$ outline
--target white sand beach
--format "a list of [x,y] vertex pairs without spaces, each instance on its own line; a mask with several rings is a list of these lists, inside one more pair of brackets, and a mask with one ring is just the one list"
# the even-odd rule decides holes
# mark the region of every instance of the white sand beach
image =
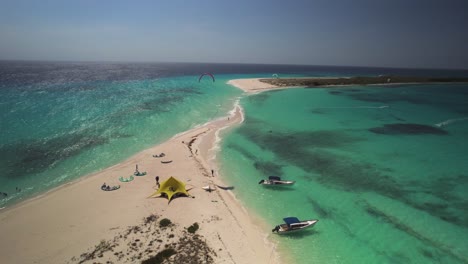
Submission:
[[253,78],[251,79],[236,79],[228,81],[227,83],[236,87],[248,93],[256,93],[268,90],[279,89],[284,89],[287,87],[280,87],[269,84],[262,82],[257,78]]
[[[218,188],[210,192],[203,190],[202,186],[213,185],[225,186],[221,179],[214,160],[216,141],[223,129],[239,124],[243,119],[242,109],[236,105],[230,116],[206,124],[175,136],[166,142],[143,151],[116,165],[27,201],[0,211],[0,263],[78,263],[81,253],[91,250],[103,240],[119,239],[119,235],[131,226],[140,224],[144,218],[154,214],[161,218],[169,218],[174,224],[175,240],[184,234],[177,231],[183,230],[196,222],[201,227],[197,232],[214,252],[214,263],[281,263],[274,244],[268,238],[270,229],[259,218],[247,211],[235,197],[232,190]],[[165,198],[147,198],[157,190],[155,176],[159,176],[161,182],[172,176],[186,183],[191,197],[177,197],[170,202]],[[234,80],[229,83],[247,91],[270,88],[265,84],[251,80]],[[109,251],[95,260],[101,263],[134,263],[134,260],[123,258],[118,259]],[[128,177],[133,174],[137,163],[140,171],[146,171],[148,175],[139,177],[128,183],[119,182],[119,176]],[[107,192],[100,189],[104,182],[109,185],[121,185],[119,190]],[[142,260],[156,253],[146,252],[140,254]],[[136,240],[141,243],[150,238],[141,236]],[[165,158],[156,158],[152,155],[165,153]],[[164,165],[160,160],[173,160]],[[122,249],[126,246],[121,245],[113,250]]]

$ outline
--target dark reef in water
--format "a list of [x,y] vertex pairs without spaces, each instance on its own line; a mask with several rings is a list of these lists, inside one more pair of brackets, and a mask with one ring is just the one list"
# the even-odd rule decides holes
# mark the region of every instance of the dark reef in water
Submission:
[[282,166],[272,162],[262,161],[257,161],[255,162],[254,163],[254,167],[258,170],[262,172],[265,176],[273,175],[280,176],[283,174],[282,171]]
[[22,142],[0,146],[0,150],[1,160],[6,162],[5,166],[6,170],[2,172],[6,177],[20,177],[26,174],[33,173],[38,173],[46,170],[60,162],[70,157],[77,155],[84,150],[108,143],[108,138],[98,136],[94,136],[89,133],[85,132],[83,133],[75,133],[61,136],[49,139],[44,139],[27,142]]
[[181,96],[170,96],[168,97],[161,97],[142,102],[138,107],[139,109],[146,110],[161,112],[169,112],[170,106],[182,101],[183,101],[183,97]]
[[436,135],[445,135],[449,133],[442,129],[432,126],[425,125],[421,124],[401,123],[396,123],[394,124],[386,124],[381,127],[370,128],[369,131],[377,134],[396,135],[400,134],[413,135],[433,134]]
[[332,216],[334,214],[329,210],[328,210],[321,206],[320,205],[316,200],[310,197],[307,197],[309,203],[312,205],[314,212],[316,212],[320,218],[328,218]]
[[256,156],[252,154],[237,144],[229,144],[227,147],[232,149],[235,150],[243,155],[243,156],[252,161],[256,161],[257,160]]
[[269,126],[255,119],[250,118],[246,118],[245,125],[238,130],[239,133],[258,145],[262,148],[272,151],[278,158],[278,160],[288,162],[306,171],[317,172],[311,178],[324,184],[350,191],[375,191],[389,197],[400,197],[404,194],[401,186],[400,186],[389,177],[381,173],[373,165],[357,163],[346,157],[332,153],[327,149],[344,147],[358,141],[363,140],[351,136],[343,132],[333,131],[317,131],[293,133],[285,133],[281,132],[269,133],[260,133],[257,128]]
[[407,102],[413,104],[426,104],[429,102],[425,98],[404,94],[397,94],[390,92],[385,93],[385,92],[376,93],[374,92],[365,92],[361,93],[346,94],[354,100],[366,102],[376,102],[388,104],[398,102]]
[[[428,85],[415,85],[408,89],[408,85],[399,87],[394,85],[390,86],[372,86],[373,89],[357,90],[353,92],[350,91],[354,89],[340,88],[331,89],[334,91],[341,91],[342,95],[350,97],[351,99],[366,102],[377,103],[381,103],[389,105],[393,103],[408,102],[406,103],[417,105],[429,105],[446,109],[450,111],[464,115],[468,113],[468,103],[450,99],[459,97],[464,98],[468,92],[468,84],[459,84],[455,85],[446,85],[443,91],[448,97],[441,98],[437,96],[440,92],[441,87]],[[421,96],[421,93],[428,94],[434,94],[434,96]]]
[[[236,146],[240,153],[254,161],[258,170],[277,170],[280,174],[280,167],[276,164],[291,164],[311,173],[304,176],[305,180],[315,181],[332,188],[353,192],[373,192],[399,201],[416,209],[421,210],[442,220],[460,226],[468,227],[468,204],[463,198],[456,195],[458,188],[468,185],[468,177],[463,175],[452,177],[440,177],[445,180],[429,179],[423,182],[407,182],[397,181],[390,176],[392,171],[364,161],[358,161],[333,150],[337,149],[351,149],[352,144],[365,139],[352,136],[344,131],[313,131],[292,133],[288,132],[276,131],[269,133],[265,127],[270,127],[270,125],[257,119],[247,117],[243,126],[236,132],[258,145],[261,149],[269,151],[275,154],[276,158],[267,162],[258,160],[255,155],[246,150]],[[432,195],[435,199],[428,201],[419,201],[419,194]],[[311,204],[317,209],[317,204]],[[318,209],[322,213],[326,213]]]
[[[417,239],[427,245],[439,250],[445,254],[465,263],[468,263],[468,261],[464,259],[455,252],[445,245],[426,236],[418,232],[411,227],[405,224],[396,217],[385,213],[377,208],[366,203],[365,209],[368,214],[373,217],[381,220],[385,222],[407,234]],[[425,251],[424,253],[426,257],[430,257]]]
[[425,211],[434,216],[445,221],[461,226],[468,227],[468,201],[459,195],[464,192],[464,190],[468,189],[468,175],[456,175],[454,176],[445,176],[431,181],[417,182],[410,182],[409,185],[418,192],[423,193],[432,197],[432,201],[417,202],[412,199],[410,193],[406,198],[409,204],[415,208]]
[[153,99],[146,100],[142,100],[141,104],[137,106],[140,109],[161,112],[169,112],[172,106],[177,104],[181,102],[186,99],[190,95],[198,95],[203,93],[199,91],[192,87],[181,87],[183,88],[161,90],[155,91],[153,95],[147,96]]

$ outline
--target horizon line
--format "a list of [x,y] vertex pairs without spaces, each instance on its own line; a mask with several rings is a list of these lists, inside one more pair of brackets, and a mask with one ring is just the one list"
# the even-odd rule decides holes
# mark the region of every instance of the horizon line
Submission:
[[355,68],[363,68],[386,69],[398,69],[421,70],[438,70],[451,71],[449,70],[458,71],[464,71],[468,70],[468,68],[441,68],[419,67],[399,66],[401,67],[393,66],[367,66],[345,65],[322,65],[306,64],[274,63],[266,63],[244,62],[201,62],[179,61],[144,61],[104,60],[52,60],[30,59],[0,59],[0,62],[38,62],[61,63],[111,63],[120,64],[124,63],[143,64],[226,64],[249,65],[266,65],[289,66],[298,66],[321,67],[332,67]]

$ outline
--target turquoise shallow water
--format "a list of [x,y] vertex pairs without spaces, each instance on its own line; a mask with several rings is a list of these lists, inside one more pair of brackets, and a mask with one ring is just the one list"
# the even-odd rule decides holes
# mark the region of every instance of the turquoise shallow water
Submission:
[[[467,85],[421,85],[388,88],[358,87],[319,89],[302,88],[262,93],[243,98],[241,102],[246,112],[246,122],[230,134],[222,144],[222,170],[230,184],[238,186],[236,193],[246,206],[260,213],[272,227],[282,222],[283,217],[296,216],[302,219],[320,219],[319,223],[312,229],[289,236],[271,236],[275,241],[279,241],[281,250],[287,251],[297,263],[468,263],[468,194],[467,132],[468,128]],[[292,188],[268,189],[256,184],[269,175],[278,175],[297,182]],[[446,125],[436,126],[446,121]]]
[[[317,89],[302,88],[269,92],[248,96],[226,83],[229,79],[242,78],[269,77],[275,72],[281,76],[337,76],[393,74],[444,76],[454,72],[277,65],[133,64],[51,63],[0,62],[0,192],[7,192],[9,197],[0,197],[0,208],[7,207],[61,185],[115,164],[142,150],[159,143],[179,133],[227,114],[238,97],[246,113],[245,123],[227,133],[218,156],[224,180],[236,187],[233,191],[248,208],[258,213],[272,228],[287,216],[296,216],[303,219],[316,218],[320,220],[314,228],[292,236],[270,236],[280,244],[279,250],[291,256],[296,263],[467,263],[468,198],[466,193],[468,182],[467,168],[468,92],[467,85],[435,85],[403,86],[390,88],[360,87]],[[256,183],[270,174],[298,181],[293,187],[281,190],[266,189]],[[205,78],[198,84],[199,73],[208,71],[215,72],[216,83]]]
[[[142,150],[168,139],[174,135],[224,115],[232,108],[235,100],[242,94],[240,90],[226,84],[227,80],[239,78],[271,77],[274,72],[284,76],[299,76],[308,75],[329,76],[337,73],[350,74],[357,72],[379,74],[381,69],[337,68],[310,66],[230,64],[162,63],[80,63],[0,61],[0,172],[0,208],[11,205],[44,192],[60,185],[117,163]],[[207,75],[199,81],[200,73],[212,72],[216,79],[214,83]]]
[[[146,80],[137,80],[113,82],[98,81],[73,84],[35,85],[13,89],[4,89],[0,100],[1,126],[0,167],[3,173],[0,177],[0,191],[8,193],[8,197],[0,200],[0,207],[23,200],[90,173],[117,163],[142,150],[168,139],[176,134],[224,115],[231,110],[235,99],[242,92],[225,85],[227,80],[220,76],[218,82],[204,80],[198,84],[197,76],[187,76]],[[17,186],[22,192],[16,191]]]

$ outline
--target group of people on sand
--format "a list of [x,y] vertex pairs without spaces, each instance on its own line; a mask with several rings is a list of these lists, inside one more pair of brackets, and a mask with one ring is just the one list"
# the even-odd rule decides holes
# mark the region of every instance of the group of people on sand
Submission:
[[165,153],[160,153],[159,155],[157,154],[152,156],[156,158],[157,158],[166,156],[165,155]]

